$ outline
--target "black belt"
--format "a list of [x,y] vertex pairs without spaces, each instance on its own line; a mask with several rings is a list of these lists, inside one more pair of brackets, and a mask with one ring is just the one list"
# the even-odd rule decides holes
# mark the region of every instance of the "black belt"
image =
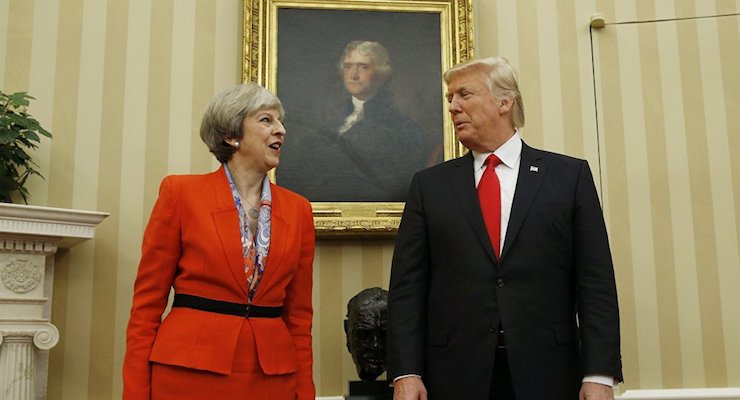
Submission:
[[278,318],[282,315],[283,307],[281,306],[274,307],[260,306],[249,304],[234,303],[185,294],[175,294],[173,307],[185,307],[199,310],[248,318]]

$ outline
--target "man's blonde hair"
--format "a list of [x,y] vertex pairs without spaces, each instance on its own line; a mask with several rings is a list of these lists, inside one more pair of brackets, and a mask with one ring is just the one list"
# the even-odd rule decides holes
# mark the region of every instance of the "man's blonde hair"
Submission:
[[444,73],[443,78],[446,84],[450,83],[451,79],[459,73],[474,70],[479,70],[487,75],[487,84],[490,91],[497,100],[510,99],[512,102],[512,107],[513,123],[516,128],[524,127],[525,119],[522,97],[518,87],[518,78],[515,70],[508,60],[501,56],[478,59],[474,59],[457,65],[451,68]]

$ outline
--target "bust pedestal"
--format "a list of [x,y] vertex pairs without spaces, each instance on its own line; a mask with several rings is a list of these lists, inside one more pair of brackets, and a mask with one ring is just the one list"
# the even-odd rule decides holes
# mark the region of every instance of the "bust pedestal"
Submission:
[[388,381],[382,380],[384,381],[349,381],[349,395],[344,398],[347,400],[393,400],[393,388],[390,387]]
[[48,351],[56,345],[59,339],[59,331],[50,321],[54,265],[54,256],[59,248],[69,248],[94,236],[94,227],[109,215],[105,213],[1,203],[0,208],[0,398],[21,400],[46,399]]

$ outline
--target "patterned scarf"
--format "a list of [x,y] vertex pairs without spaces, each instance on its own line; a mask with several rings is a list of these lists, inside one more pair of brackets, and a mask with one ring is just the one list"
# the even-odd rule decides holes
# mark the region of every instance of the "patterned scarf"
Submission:
[[234,200],[238,213],[242,247],[245,266],[245,272],[249,289],[248,294],[248,303],[251,304],[264,272],[268,259],[268,254],[270,245],[271,227],[271,192],[269,179],[265,176],[262,184],[261,199],[259,203],[259,214],[256,235],[253,235],[249,228],[248,219],[245,208],[242,204],[241,199],[228,166],[224,163],[223,165],[229,182]]

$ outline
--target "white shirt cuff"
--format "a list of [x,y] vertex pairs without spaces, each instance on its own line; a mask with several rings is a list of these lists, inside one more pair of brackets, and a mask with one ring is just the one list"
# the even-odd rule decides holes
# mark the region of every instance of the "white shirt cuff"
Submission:
[[394,383],[399,380],[404,378],[415,377],[420,378],[421,380],[421,376],[416,374],[408,374],[406,375],[402,375],[397,377],[393,379],[393,381],[390,385],[392,388]]
[[618,383],[613,377],[606,375],[585,375],[581,382],[587,382],[600,384],[616,388]]

